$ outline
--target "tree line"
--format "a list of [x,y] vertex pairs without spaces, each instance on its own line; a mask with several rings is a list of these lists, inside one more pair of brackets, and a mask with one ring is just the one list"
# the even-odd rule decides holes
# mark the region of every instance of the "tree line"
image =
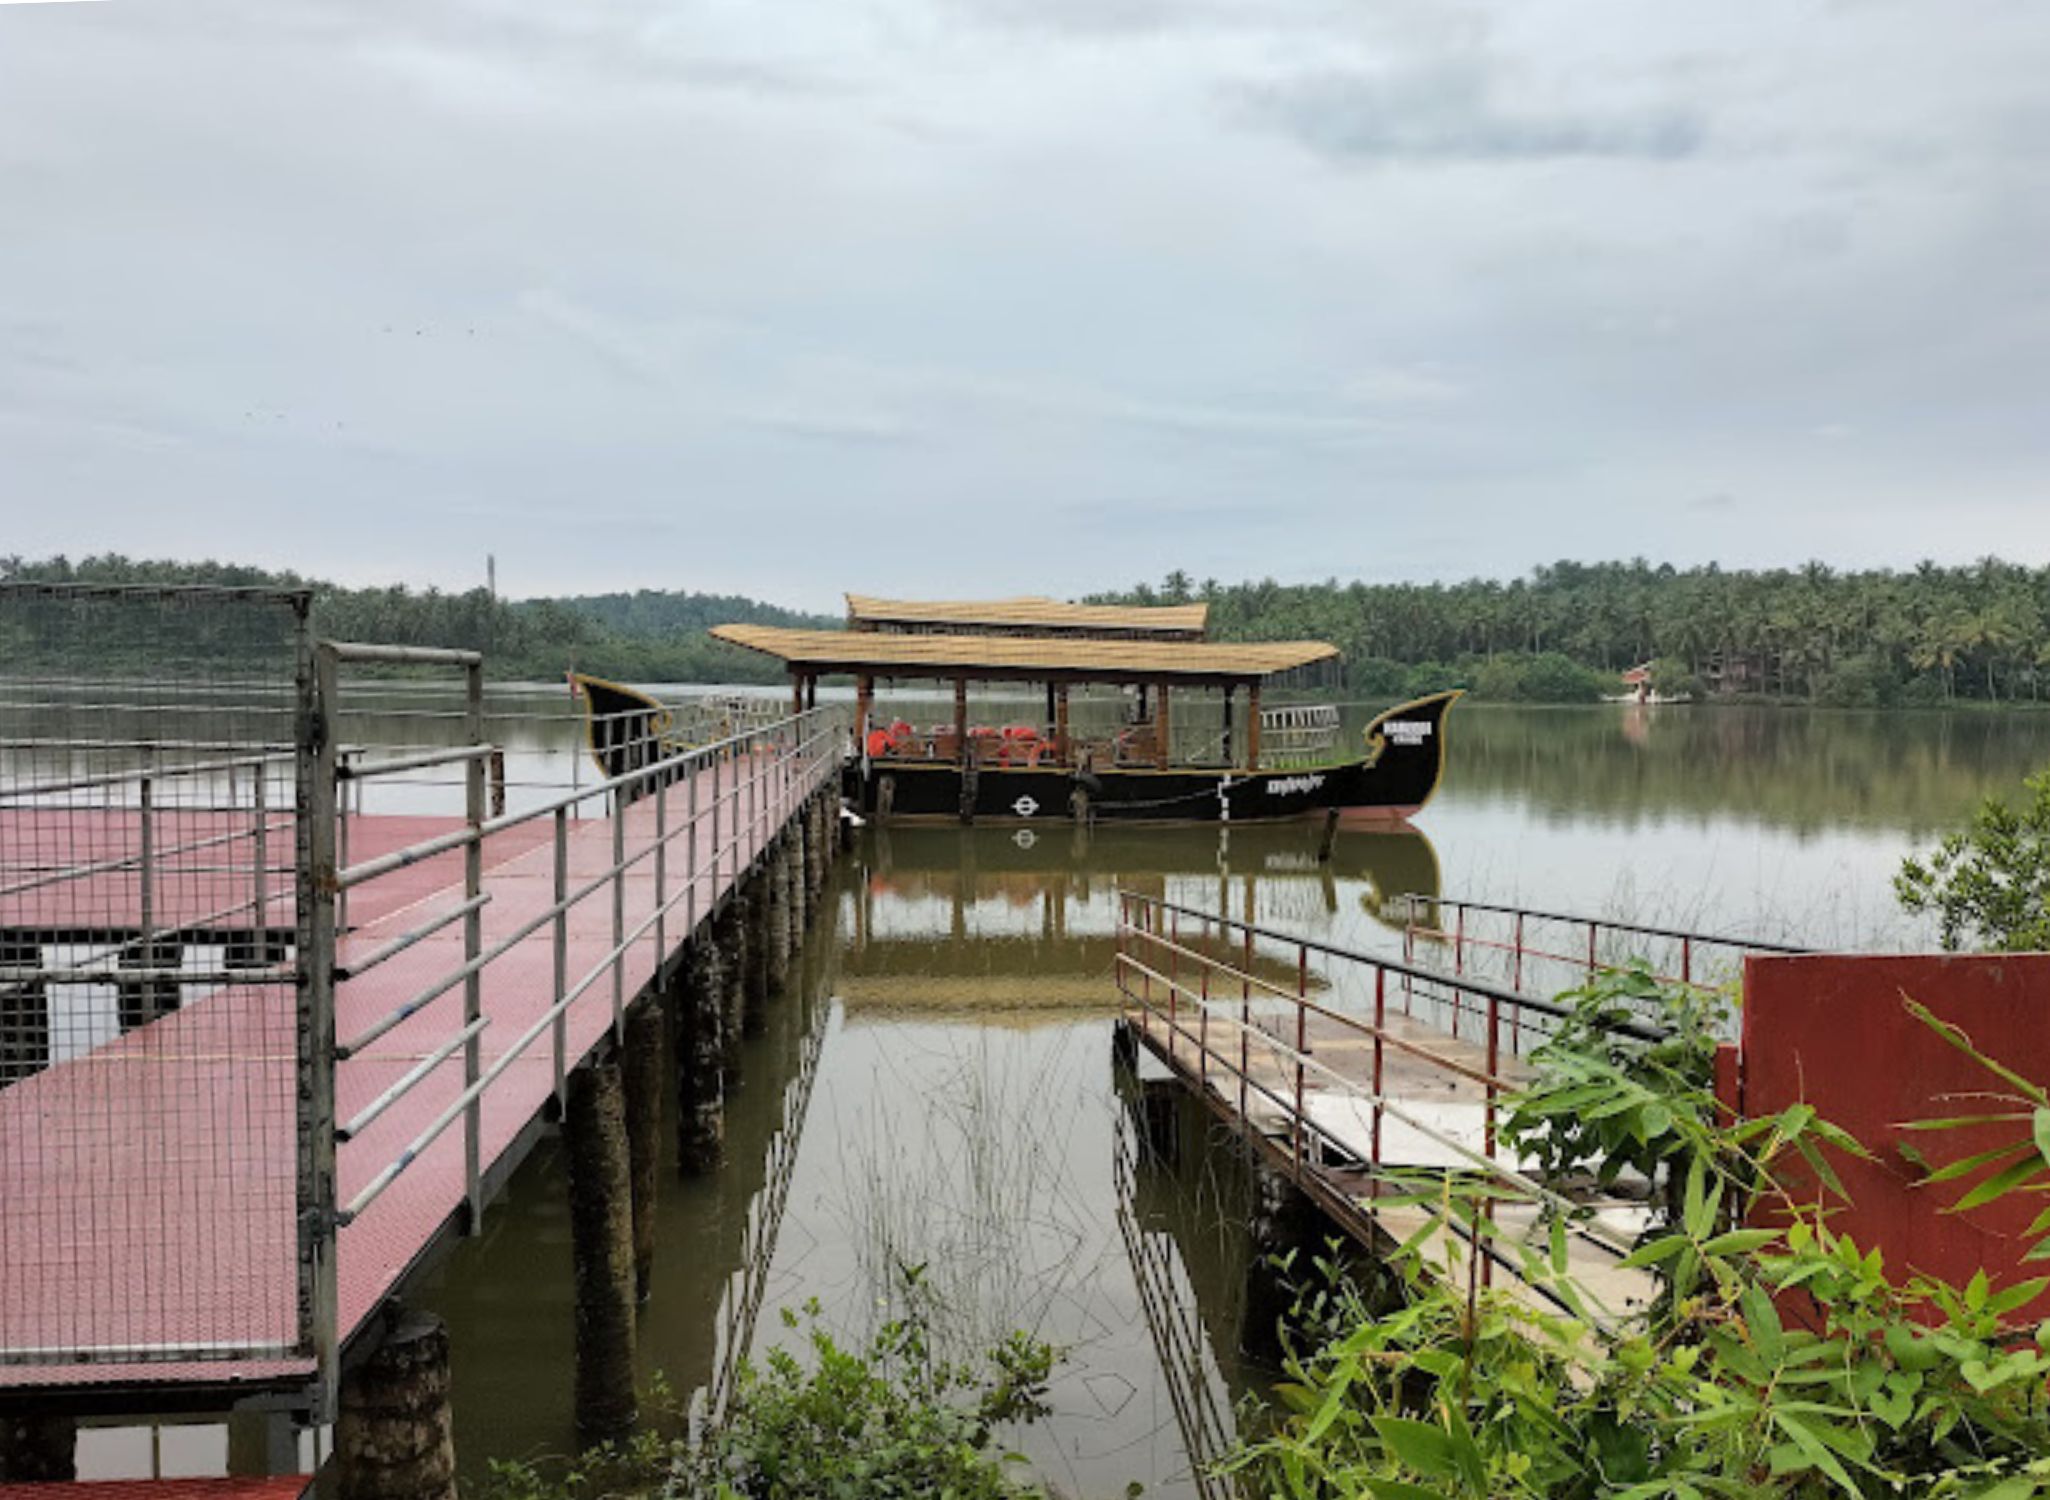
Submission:
[[[1459,684],[1486,698],[1570,703],[1621,691],[1621,671],[1649,661],[1660,691],[1734,700],[1777,699],[1854,707],[2043,700],[2050,675],[2050,570],[1988,558],[1967,566],[1841,572],[1817,561],[1796,569],[1742,570],[1631,562],[1555,563],[1519,579],[1420,584],[1217,582],[1174,571],[1160,582],[1091,597],[1098,603],[1209,603],[1212,635],[1221,639],[1323,639],[1341,648],[1350,693],[1383,699]],[[662,590],[508,601],[481,589],[347,588],[298,574],[231,563],[155,561],[108,554],[80,559],[0,557],[0,580],[305,587],[313,591],[316,630],[331,637],[482,649],[495,676],[546,679],[572,668],[637,682],[774,682],[782,679],[780,664],[709,638],[709,626],[731,620],[832,629],[841,622],[734,595]]]
[[[775,682],[783,679],[781,664],[711,639],[709,625],[729,621],[829,627],[839,623],[738,596],[660,590],[507,601],[482,588],[458,592],[403,587],[349,588],[290,572],[212,561],[190,563],[140,559],[109,553],[75,560],[60,556],[35,561],[0,555],[0,579],[29,582],[306,588],[312,592],[313,630],[327,638],[480,650],[493,677],[547,680],[571,669],[638,682]],[[206,621],[209,649],[218,648],[218,616]],[[181,642],[157,639],[150,650],[175,654]],[[163,629],[187,628],[169,615]],[[189,629],[203,628],[196,616]]]
[[1572,700],[1616,691],[1620,671],[1651,662],[1660,690],[1736,699],[1769,698],[1852,706],[2041,700],[2050,674],[2050,567],[2034,568],[1989,557],[1968,565],[1841,571],[1817,561],[1792,569],[1726,570],[1713,564],[1685,569],[1646,561],[1558,562],[1518,579],[1423,584],[1199,582],[1178,570],[1159,582],[1093,597],[1092,603],[1209,603],[1212,635],[1226,639],[1323,639],[1341,647],[1353,690],[1369,695],[1459,683],[1488,696]]

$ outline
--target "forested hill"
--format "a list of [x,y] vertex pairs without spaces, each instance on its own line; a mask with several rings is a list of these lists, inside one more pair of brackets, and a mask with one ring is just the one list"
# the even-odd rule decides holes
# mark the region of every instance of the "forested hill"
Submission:
[[399,587],[352,589],[298,575],[229,563],[173,563],[105,555],[73,561],[61,557],[40,561],[0,556],[0,580],[303,587],[314,590],[315,629],[330,638],[482,649],[493,677],[550,680],[571,667],[631,681],[768,682],[783,680],[781,664],[711,639],[705,632],[712,623],[743,621],[831,628],[839,620],[795,612],[738,596],[667,591],[514,601],[498,599],[482,588],[456,594]]
[[[1199,584],[1182,572],[1093,602],[1210,602],[1212,634],[1225,639],[1324,639],[1342,648],[1352,693],[1377,700],[1458,684],[1490,698],[1577,702],[1620,690],[1619,671],[1652,660],[1662,690],[1738,698],[1764,696],[1847,705],[2043,699],[2050,677],[2050,571],[1988,559],[1967,567],[1840,572],[1818,563],[1794,570],[1734,571],[1628,563],[1558,563],[1523,578],[1439,584]],[[832,628],[838,619],[795,612],[740,596],[661,590],[520,601],[497,600],[484,590],[353,589],[238,564],[149,562],[112,555],[73,560],[0,558],[0,579],[306,586],[315,590],[317,629],[332,637],[480,648],[500,678],[553,678],[570,667],[635,681],[780,681],[780,664],[709,639],[706,628],[726,620]]]
[[1639,662],[1656,661],[1660,688],[1715,696],[1770,696],[1843,705],[1943,702],[1952,699],[2037,700],[2050,680],[2050,571],[1988,558],[1970,566],[1840,572],[1818,562],[1795,570],[1731,571],[1632,562],[1558,563],[1511,582],[1478,579],[1448,584],[1219,584],[1172,572],[1162,583],[1094,597],[1098,603],[1210,602],[1212,633],[1222,638],[1324,639],[1342,648],[1352,689],[1367,698],[1465,684],[1486,697],[1562,700],[1619,691],[1616,673]]

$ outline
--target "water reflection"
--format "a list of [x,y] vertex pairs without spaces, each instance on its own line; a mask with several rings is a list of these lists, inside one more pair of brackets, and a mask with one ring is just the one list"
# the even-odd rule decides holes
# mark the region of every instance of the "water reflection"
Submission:
[[1557,708],[1463,704],[1449,724],[1447,794],[1462,799],[1512,800],[1549,819],[1593,820],[1629,826],[1675,818],[1739,820],[1804,832],[1850,828],[1888,829],[1922,834],[1960,821],[1987,794],[2011,795],[2023,777],[2050,759],[2050,715],[2018,711],[1967,713],[1853,711],[1682,705],[1648,709],[1625,705]]

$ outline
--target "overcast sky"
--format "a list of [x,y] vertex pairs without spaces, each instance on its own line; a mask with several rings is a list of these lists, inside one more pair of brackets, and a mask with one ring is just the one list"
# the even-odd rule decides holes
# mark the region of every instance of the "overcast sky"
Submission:
[[2050,14],[2042,1],[1362,0],[110,0],[0,7],[0,551],[233,556],[354,582],[479,583],[490,551],[510,594],[685,586],[830,606],[841,589],[932,595],[1089,591],[1182,566],[1199,576],[1394,579],[1516,573],[1558,556],[1861,564],[2050,554]]

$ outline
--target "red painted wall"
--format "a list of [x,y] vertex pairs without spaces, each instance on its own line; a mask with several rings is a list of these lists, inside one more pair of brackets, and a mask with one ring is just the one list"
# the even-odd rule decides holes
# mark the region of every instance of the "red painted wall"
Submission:
[[[2047,1200],[2024,1193],[1961,1216],[1941,1212],[1966,1190],[1960,1183],[1915,1187],[1918,1171],[1898,1150],[1906,1140],[1936,1165],[2016,1138],[2027,1126],[1987,1127],[1943,1133],[1904,1132],[1903,1121],[1988,1112],[1989,1100],[1956,1097],[2001,1089],[2001,1081],[1948,1044],[1904,1008],[1904,995],[1965,1030],[1980,1051],[2050,1086],[2050,954],[1859,956],[1855,955],[1752,956],[1745,963],[1740,1085],[1743,1113],[1756,1117],[1804,1100],[1870,1147],[1877,1161],[1841,1160],[1837,1165],[1852,1202],[1831,1222],[1864,1248],[1880,1245],[1892,1277],[1920,1270],[1960,1284],[1983,1265],[1998,1284],[2050,1270],[2041,1263],[2022,1264],[2023,1232]],[[2048,1296],[2026,1311],[2037,1318],[2050,1311]]]

